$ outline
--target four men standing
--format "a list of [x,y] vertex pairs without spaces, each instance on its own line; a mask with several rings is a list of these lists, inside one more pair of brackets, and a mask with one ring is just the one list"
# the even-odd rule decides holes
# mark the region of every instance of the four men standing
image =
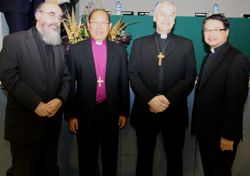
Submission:
[[[36,26],[27,31],[16,33],[5,38],[0,56],[0,79],[8,93],[8,101],[6,109],[5,132],[5,138],[10,141],[11,152],[13,161],[13,176],[52,175],[59,175],[57,168],[57,146],[61,122],[61,113],[60,108],[69,95],[66,108],[66,118],[68,119],[70,131],[77,135],[78,148],[79,170],[80,175],[94,176],[97,169],[97,156],[99,143],[101,146],[102,176],[115,176],[117,165],[118,135],[120,129],[125,126],[129,115],[129,90],[128,75],[131,82],[131,87],[135,94],[135,98],[131,115],[131,124],[135,129],[137,138],[138,156],[136,176],[151,176],[154,152],[157,136],[161,131],[167,159],[167,172],[169,176],[183,176],[182,152],[185,138],[185,130],[188,124],[187,97],[193,88],[196,75],[194,48],[191,41],[183,37],[175,35],[171,32],[175,23],[176,13],[176,6],[166,1],[162,1],[156,7],[153,19],[156,25],[156,33],[135,40],[132,47],[130,59],[128,64],[126,48],[107,39],[111,26],[110,18],[106,10],[96,9],[90,13],[88,27],[91,37],[90,39],[71,46],[67,60],[70,73],[69,73],[64,59],[60,36],[60,24],[62,16],[62,11],[56,4],[44,3],[37,8],[35,16],[37,21]],[[205,176],[230,176],[238,144],[242,136],[243,109],[248,92],[248,80],[250,65],[246,57],[228,43],[229,23],[227,19],[220,15],[213,15],[204,19],[204,40],[211,47],[211,53],[204,59],[195,91],[192,125],[192,133],[196,135],[200,149],[202,162]]]

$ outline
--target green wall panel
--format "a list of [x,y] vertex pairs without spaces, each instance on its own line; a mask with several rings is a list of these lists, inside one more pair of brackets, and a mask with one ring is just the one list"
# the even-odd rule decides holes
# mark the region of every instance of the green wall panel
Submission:
[[[203,41],[202,28],[203,25],[202,22],[204,18],[200,17],[190,17],[178,16],[176,19],[176,23],[173,31],[175,34],[180,35],[192,40],[194,45],[197,62],[197,68],[199,72],[200,66],[203,58],[206,54],[206,51],[208,48]],[[250,19],[244,18],[229,18],[230,24],[231,24],[230,31],[229,40],[232,45],[237,48],[242,52],[250,59]],[[126,31],[132,33],[132,39],[131,44],[127,47],[129,53],[130,51],[133,40],[139,37],[151,34],[154,32],[154,25],[152,16],[124,16],[123,21],[127,23],[135,23],[127,26]],[[121,16],[112,16],[111,19],[114,25]]]

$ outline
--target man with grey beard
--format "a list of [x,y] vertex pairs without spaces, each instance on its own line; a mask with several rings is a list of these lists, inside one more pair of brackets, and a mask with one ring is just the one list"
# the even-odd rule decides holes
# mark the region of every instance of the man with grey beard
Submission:
[[59,6],[51,3],[43,3],[37,9],[35,15],[36,21],[36,26],[26,31],[18,32],[5,37],[3,44],[3,48],[0,54],[0,79],[4,87],[8,93],[7,98],[5,125],[5,139],[10,142],[10,149],[12,157],[13,172],[13,176],[55,176],[59,175],[57,167],[57,149],[62,117],[62,113],[61,108],[68,95],[69,89],[69,83],[70,77],[67,67],[65,63],[63,47],[61,46],[60,31],[60,25],[62,16],[62,12]]

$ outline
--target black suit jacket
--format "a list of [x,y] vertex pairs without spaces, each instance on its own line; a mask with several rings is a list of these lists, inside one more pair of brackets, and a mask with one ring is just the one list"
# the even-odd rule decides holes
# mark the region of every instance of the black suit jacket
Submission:
[[[5,138],[12,142],[33,142],[41,139],[44,135],[48,120],[37,116],[34,112],[35,109],[40,102],[48,99],[48,89],[45,83],[47,78],[45,76],[46,74],[43,68],[42,61],[36,41],[34,37],[32,29],[29,30],[15,33],[4,38],[2,50],[0,54],[0,79],[4,87],[8,92],[6,109],[5,130]],[[54,97],[59,97],[66,100],[69,89],[69,80],[70,78],[64,57],[64,53],[62,45],[53,47],[55,62],[55,85],[56,89]]]
[[[182,37],[170,33],[168,36],[169,43],[166,49],[166,55],[163,61],[164,73],[164,94],[171,103],[168,109],[164,112],[168,118],[166,118],[169,123],[186,126],[188,122],[187,98],[193,87],[196,75],[195,60],[193,45],[191,41]],[[158,61],[157,57],[158,51],[155,39],[155,33],[154,35],[146,36],[138,39],[134,41],[129,62],[129,76],[132,89],[135,95],[135,98],[131,114],[131,121],[132,125],[136,126],[143,123],[143,118],[150,113],[148,103],[153,97],[157,95],[156,89],[157,87]]]
[[[30,4],[30,0],[0,0],[0,11],[3,12],[11,12],[22,13],[26,13],[24,14],[28,13],[31,8],[30,9],[31,2]],[[43,0],[33,0],[34,6],[33,10],[34,9],[36,9],[36,7],[41,3],[45,1]]]
[[244,105],[248,92],[248,79],[250,67],[249,63],[246,57],[244,56],[237,50],[228,44],[222,52],[218,54],[211,64],[207,73],[203,76],[203,68],[206,58],[204,60],[202,65],[200,74],[195,91],[192,121],[192,134],[196,134],[199,138],[207,140],[214,140],[218,141],[222,137],[231,140],[239,140],[242,136],[242,131],[243,113]]
[[[71,88],[67,110],[67,117],[76,117],[80,123],[80,128],[89,126],[92,123],[95,109],[96,101],[96,87],[97,83],[95,67],[92,50],[91,44],[91,40],[85,40],[87,41],[80,42],[70,47],[68,56],[67,60],[70,72],[72,77]],[[106,85],[107,103],[109,112],[110,120],[113,125],[118,128],[118,119],[119,115],[124,115],[128,117],[129,113],[129,86],[127,72],[127,53],[125,47],[113,42],[107,40],[107,54],[106,77]]]

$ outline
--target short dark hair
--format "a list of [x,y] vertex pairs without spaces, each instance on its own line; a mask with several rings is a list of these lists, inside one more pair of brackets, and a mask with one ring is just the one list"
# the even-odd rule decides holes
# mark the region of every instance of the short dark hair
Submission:
[[37,7],[35,11],[35,13],[40,11],[45,3],[46,2],[41,2],[43,3],[40,3]]
[[221,14],[215,14],[211,15],[207,17],[203,20],[203,27],[207,21],[210,20],[217,20],[222,22],[225,29],[229,29],[230,25],[229,21],[226,17]]
[[94,9],[90,12],[90,13],[88,17],[89,21],[90,21],[93,14],[98,11],[102,11],[105,12],[108,18],[108,22],[110,23],[110,16],[108,12],[104,9],[98,8]]

